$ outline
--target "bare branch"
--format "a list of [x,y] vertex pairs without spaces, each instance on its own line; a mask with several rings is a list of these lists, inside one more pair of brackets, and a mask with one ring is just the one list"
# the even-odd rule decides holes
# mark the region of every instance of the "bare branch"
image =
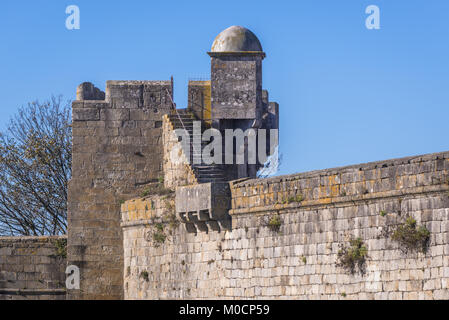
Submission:
[[4,133],[0,133],[0,235],[57,235],[66,233],[67,223],[67,186],[71,172],[71,152],[70,101],[63,103],[61,97],[53,97],[50,101],[41,104],[37,101],[19,109],[18,113],[11,119],[8,129]]

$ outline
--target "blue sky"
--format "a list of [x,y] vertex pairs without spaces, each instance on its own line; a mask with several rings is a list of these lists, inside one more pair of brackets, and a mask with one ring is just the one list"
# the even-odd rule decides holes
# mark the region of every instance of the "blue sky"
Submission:
[[[36,99],[43,100],[59,93],[70,99],[75,98],[76,85],[88,80],[104,90],[106,80],[154,80],[175,78],[175,100],[180,108],[187,102],[187,82],[189,78],[210,77],[210,60],[206,53],[219,32],[232,25],[241,25],[250,29],[258,36],[267,55],[263,68],[263,87],[270,91],[270,100],[280,103],[280,140],[283,157],[280,174],[292,173],[406,156],[449,150],[448,128],[449,110],[449,0],[344,1],[325,0],[289,1],[123,1],[10,1],[2,4],[0,15],[0,86],[1,90],[0,129],[4,129],[10,116],[15,113],[18,107]],[[79,6],[81,13],[81,29],[69,31],[65,27],[65,7],[73,4]],[[368,30],[365,26],[365,8],[372,3],[380,8],[381,30]]]

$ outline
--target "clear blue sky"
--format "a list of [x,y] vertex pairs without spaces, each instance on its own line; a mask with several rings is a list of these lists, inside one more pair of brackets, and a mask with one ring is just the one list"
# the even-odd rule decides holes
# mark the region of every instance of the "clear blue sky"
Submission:
[[[241,25],[250,29],[258,36],[267,55],[263,68],[263,87],[269,90],[271,100],[280,103],[280,138],[283,161],[280,173],[284,174],[419,154],[449,150],[449,0],[344,1],[325,0],[289,1],[132,1],[91,1],[83,0],[61,1],[18,1],[3,2],[0,14],[0,86],[1,90],[0,129],[4,129],[8,119],[20,106],[36,99],[43,100],[53,95],[62,94],[67,98],[75,98],[76,85],[88,80],[104,90],[106,80],[154,80],[175,78],[175,99],[179,107],[186,105],[188,78],[209,77],[210,61],[207,53],[217,33],[232,25]],[[81,12],[81,30],[68,31],[65,27],[65,7],[72,4],[78,5]],[[381,30],[365,29],[365,8],[371,4],[380,6]]]

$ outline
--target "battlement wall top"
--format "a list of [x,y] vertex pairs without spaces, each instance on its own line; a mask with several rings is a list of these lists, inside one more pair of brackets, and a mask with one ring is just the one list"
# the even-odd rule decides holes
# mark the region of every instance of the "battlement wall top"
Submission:
[[67,239],[67,235],[64,235],[60,236],[18,236],[4,237],[0,237],[0,244],[3,245],[9,243],[30,242],[42,243],[49,242],[57,240],[62,240]]
[[107,88],[111,86],[134,86],[138,85],[139,86],[143,85],[160,86],[171,86],[171,81],[169,80],[108,80],[106,83],[106,88]]
[[281,210],[296,207],[310,207],[343,204],[353,205],[358,201],[370,201],[375,199],[404,197],[408,195],[425,194],[446,194],[449,189],[449,152],[438,153],[355,165],[263,179],[257,179],[242,181],[238,180],[231,182],[232,204],[231,215]]
[[[449,151],[444,152],[421,155],[378,161],[352,165],[311,171],[260,179],[243,179],[234,181],[233,185],[237,187],[270,183],[280,183],[286,181],[298,180],[300,179],[309,178],[339,174],[362,171],[367,171],[377,169],[385,169],[382,171],[387,171],[386,168],[390,168],[390,172],[392,167],[399,167],[403,165],[426,163],[436,162],[438,159],[441,165],[445,159],[446,166],[449,161]],[[449,170],[448,166],[445,170]]]
[[65,253],[67,236],[20,236],[18,237],[0,237],[0,300],[21,300],[25,299],[42,300],[65,300],[66,290],[64,286],[65,280],[65,270],[67,265]]

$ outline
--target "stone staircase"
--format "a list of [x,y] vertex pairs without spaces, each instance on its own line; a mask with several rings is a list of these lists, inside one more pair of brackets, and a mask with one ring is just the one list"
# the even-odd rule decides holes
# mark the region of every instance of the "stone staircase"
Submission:
[[[200,121],[191,113],[186,110],[188,109],[178,109],[169,114],[169,117],[174,129],[185,129],[189,132],[190,138],[190,164],[199,184],[200,183],[217,182],[217,183],[226,182],[225,175],[221,165],[217,164],[206,164],[201,161],[201,152],[204,146],[210,142],[203,142],[201,140],[201,136],[194,136],[193,127],[194,121]],[[194,147],[193,140],[195,138],[201,141],[201,151]],[[201,132],[205,131],[205,125],[203,121],[201,123]]]

